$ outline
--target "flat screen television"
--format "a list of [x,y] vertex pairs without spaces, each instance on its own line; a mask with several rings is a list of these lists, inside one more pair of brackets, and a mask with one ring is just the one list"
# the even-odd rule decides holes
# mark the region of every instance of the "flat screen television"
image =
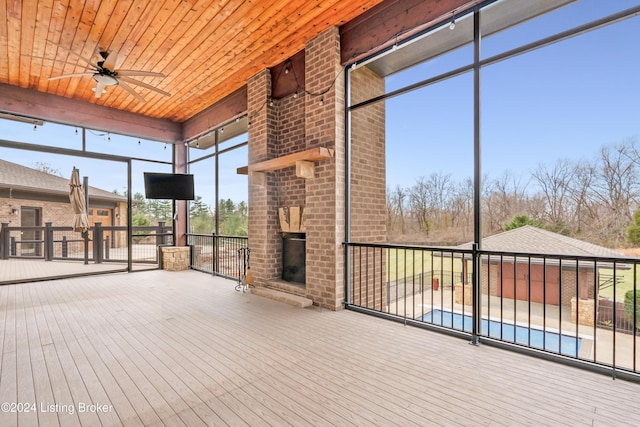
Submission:
[[152,172],[144,172],[145,196],[148,199],[161,199],[184,200],[194,200],[194,182],[192,174],[150,173]]

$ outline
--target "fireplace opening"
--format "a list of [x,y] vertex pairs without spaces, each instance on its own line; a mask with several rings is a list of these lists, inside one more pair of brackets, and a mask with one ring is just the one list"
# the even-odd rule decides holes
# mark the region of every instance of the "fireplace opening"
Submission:
[[302,284],[306,284],[306,241],[304,233],[282,233],[282,240],[283,244],[282,257],[283,261],[282,266],[282,279],[289,282],[294,282]]

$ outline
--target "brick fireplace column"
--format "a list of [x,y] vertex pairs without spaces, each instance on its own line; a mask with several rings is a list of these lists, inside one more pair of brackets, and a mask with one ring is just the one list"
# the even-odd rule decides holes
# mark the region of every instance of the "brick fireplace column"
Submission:
[[[288,168],[264,173],[258,182],[249,175],[249,246],[251,250],[251,266],[257,285],[283,290],[312,299],[315,304],[333,310],[341,308],[344,300],[344,272],[342,243],[344,235],[344,79],[340,62],[339,29],[331,28],[310,41],[305,48],[305,95],[271,101],[271,75],[266,69],[248,80],[249,142],[249,165],[313,148],[322,147],[334,150],[333,158],[315,162],[314,177],[305,179],[294,176],[295,168]],[[278,207],[297,206],[304,208],[306,223],[306,279],[304,284],[283,284],[280,278],[282,271],[282,236],[280,232]]]
[[311,96],[307,95],[305,121],[307,149],[322,146],[334,149],[334,156],[332,160],[323,162],[316,167],[315,179],[306,180],[307,244],[307,292],[314,302],[324,307],[335,310],[341,308],[344,301],[344,264],[342,243],[344,239],[344,192],[345,154],[344,121],[344,78],[340,61],[340,47],[339,32],[337,28],[330,28],[308,43],[305,49],[306,88],[308,92],[315,93],[327,92],[320,96]]
[[[265,286],[271,280],[279,276],[281,257],[281,248],[277,212],[277,192],[275,176],[270,173],[264,175],[264,183],[256,185],[249,176],[248,212],[249,216],[249,247],[251,251],[251,268],[258,285]],[[276,153],[275,145],[276,135],[275,109],[269,103],[271,92],[271,80],[269,70],[264,70],[249,79],[248,84],[247,106],[250,113],[248,135],[249,140],[248,151],[248,160],[250,164],[274,158]]]

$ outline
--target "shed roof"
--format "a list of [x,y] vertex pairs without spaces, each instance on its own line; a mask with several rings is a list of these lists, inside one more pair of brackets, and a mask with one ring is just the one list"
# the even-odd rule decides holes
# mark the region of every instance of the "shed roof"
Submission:
[[[4,160],[0,160],[0,188],[6,188],[39,194],[60,195],[64,194],[69,195],[69,178],[65,178]],[[94,187],[89,186],[89,195],[90,199],[114,202],[126,202],[127,198],[117,194]]]
[[[570,256],[594,256],[610,258],[627,258],[623,253],[614,250],[580,240],[539,228],[529,225],[487,237],[482,240],[482,249],[503,252],[515,252]],[[472,241],[456,247],[460,249],[472,249]]]

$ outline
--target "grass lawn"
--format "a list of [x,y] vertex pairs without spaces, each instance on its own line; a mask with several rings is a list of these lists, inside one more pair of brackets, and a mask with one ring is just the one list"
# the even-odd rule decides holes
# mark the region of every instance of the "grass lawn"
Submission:
[[401,280],[405,277],[410,277],[422,274],[432,274],[432,277],[436,277],[442,279],[442,276],[451,277],[451,273],[462,273],[462,264],[459,258],[451,258],[451,254],[447,254],[443,257],[436,255],[431,251],[415,249],[387,249],[387,272],[389,281]]
[[[416,249],[393,249],[387,249],[386,259],[388,280],[392,282],[424,273],[433,277],[450,280],[452,271],[455,275],[462,272],[462,264],[460,258],[452,258],[448,253],[443,257],[436,255],[431,251]],[[634,287],[633,269],[617,269],[616,276],[618,283],[615,290],[616,301],[623,301],[626,292]],[[614,298],[614,287],[610,286],[599,290],[599,296],[606,298]],[[600,268],[600,275],[613,277],[613,269]],[[640,293],[640,268],[637,268],[636,275],[637,292]]]
[[[617,269],[616,276],[617,280],[619,280],[615,289],[615,297],[616,301],[624,301],[625,293],[634,288],[634,273],[633,269]],[[601,297],[614,299],[614,287],[610,286],[603,289],[600,289],[598,295]],[[635,285],[636,283],[636,292],[640,294],[640,268],[637,267]],[[602,275],[613,276],[613,269],[601,268],[599,273]]]

